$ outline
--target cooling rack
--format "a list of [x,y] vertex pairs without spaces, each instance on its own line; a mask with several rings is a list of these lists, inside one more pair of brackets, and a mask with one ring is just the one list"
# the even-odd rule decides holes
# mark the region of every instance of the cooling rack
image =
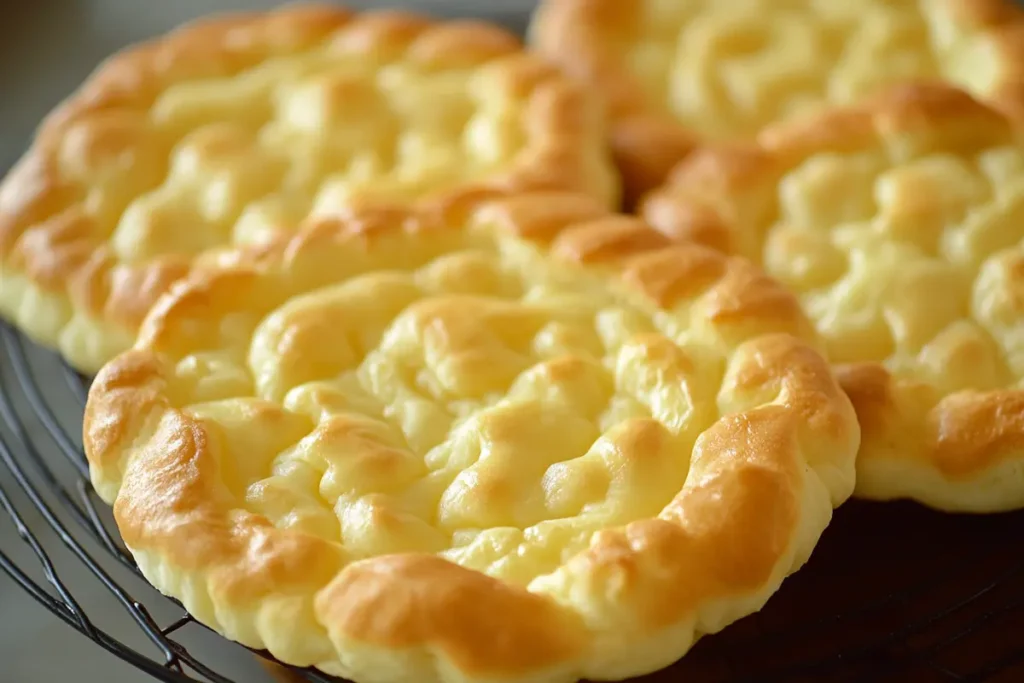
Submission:
[[[764,610],[699,643],[678,666],[640,680],[646,683],[692,680],[703,683],[910,682],[1021,683],[1024,671],[1024,513],[983,516],[941,515],[913,505],[851,503],[840,509],[807,567],[789,579]],[[12,548],[0,547],[0,568],[42,607],[103,649],[161,681],[235,683],[232,671],[216,671],[182,643],[181,633],[204,628],[177,606],[177,616],[162,621],[151,616],[156,606],[165,614],[174,603],[135,580],[135,588],[117,576],[138,577],[138,570],[119,538],[109,511],[92,490],[79,436],[88,383],[49,352],[36,347],[10,327],[0,323],[0,463],[15,486],[0,485],[0,505],[29,551],[18,562]],[[81,591],[103,591],[129,615],[130,628],[115,632],[96,623],[80,601]],[[280,669],[286,679],[321,683],[338,681],[310,670]],[[76,593],[64,577],[85,567],[93,582]],[[43,543],[42,537],[55,538],[57,547]]]

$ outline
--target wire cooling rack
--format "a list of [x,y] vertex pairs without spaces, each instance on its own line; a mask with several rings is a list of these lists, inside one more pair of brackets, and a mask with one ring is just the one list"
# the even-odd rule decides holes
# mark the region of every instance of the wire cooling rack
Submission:
[[[851,503],[840,509],[807,567],[789,579],[764,610],[699,643],[681,663],[669,670],[643,679],[646,683],[691,680],[703,683],[900,682],[1024,682],[1024,513],[984,516],[941,515],[913,505]],[[30,551],[19,562],[10,548],[0,547],[0,568],[44,608],[94,643],[161,681],[235,683],[230,671],[216,671],[182,643],[184,631],[204,628],[177,607],[177,615],[162,622],[150,615],[158,608],[164,614],[173,603],[138,581],[138,570],[119,538],[109,511],[91,488],[79,437],[88,381],[65,366],[54,354],[38,348],[0,322],[0,461],[14,486],[0,485],[0,505]],[[104,591],[130,616],[129,627],[116,632],[95,622],[80,601],[82,591]],[[312,670],[281,670],[294,681],[337,682]],[[65,577],[84,568],[94,583],[76,592]],[[57,538],[57,547],[47,547],[42,538]]]

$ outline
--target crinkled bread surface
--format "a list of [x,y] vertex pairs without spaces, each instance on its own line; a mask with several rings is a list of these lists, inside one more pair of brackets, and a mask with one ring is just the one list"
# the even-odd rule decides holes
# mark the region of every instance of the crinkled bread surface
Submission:
[[534,44],[606,96],[614,117],[614,142],[630,197],[635,198],[661,181],[673,164],[699,141],[750,138],[771,121],[807,113],[826,105],[850,103],[894,82],[937,79],[956,83],[1024,115],[1024,11],[1011,0],[544,0],[531,29]]
[[112,504],[122,536],[149,580],[219,632],[279,658],[364,682],[562,681],[623,678],[669,665],[698,638],[760,608],[788,574],[804,564],[837,505],[851,495],[859,430],[852,406],[818,348],[818,338],[795,298],[749,262],[696,244],[674,244],[635,217],[610,214],[595,199],[559,193],[533,193],[493,200],[468,210],[366,209],[311,223],[299,232],[223,256],[215,266],[195,271],[150,311],[134,347],[108,364],[91,385],[83,437],[97,491]]
[[571,189],[594,194],[615,205],[618,181],[606,149],[603,122],[584,91],[536,57],[525,53],[517,38],[497,27],[474,21],[437,22],[410,14],[386,11],[357,14],[336,7],[301,5],[260,14],[235,14],[203,20],[114,56],[42,123],[32,146],[0,186],[0,312],[38,341],[57,348],[81,371],[91,372],[131,343],[140,320],[157,296],[209,250],[266,238],[267,233],[292,228],[306,217],[328,214],[354,202],[416,200],[455,204],[477,194],[529,188]]
[[642,213],[662,231],[751,257],[798,296],[824,339],[830,359],[839,365],[840,379],[857,409],[863,432],[857,479],[857,494],[872,498],[910,497],[946,510],[991,511],[1024,506],[1024,152],[1019,135],[1007,119],[952,87],[900,86],[864,102],[765,130],[758,145],[713,147],[694,153],[674,171],[670,182],[647,198]]

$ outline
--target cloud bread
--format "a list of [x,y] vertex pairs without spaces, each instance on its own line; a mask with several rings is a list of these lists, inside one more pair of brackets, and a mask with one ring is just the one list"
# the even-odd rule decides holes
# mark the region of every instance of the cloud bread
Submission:
[[1024,12],[1011,0],[544,0],[531,28],[534,44],[605,95],[614,116],[614,142],[629,193],[633,198],[660,182],[673,164],[699,141],[748,138],[773,120],[806,113],[827,104],[850,103],[888,84],[906,80],[937,79],[953,81],[1024,115]]
[[58,348],[79,370],[91,372],[131,343],[139,321],[154,299],[207,251],[235,243],[258,241],[307,217],[329,214],[350,203],[418,200],[457,203],[482,194],[537,187],[579,190],[616,205],[618,180],[606,150],[604,125],[585,93],[540,58],[524,53],[518,39],[501,29],[478,21],[437,22],[407,13],[385,11],[357,14],[337,7],[301,5],[265,13],[228,15],[207,19],[121,53],[102,65],[83,87],[44,121],[30,150],[0,186],[0,312],[41,342]]
[[835,507],[851,494],[860,426],[795,298],[748,262],[696,244],[674,244],[635,217],[610,214],[593,198],[546,191],[492,200],[468,210],[363,209],[308,224],[302,231],[222,256],[215,266],[196,270],[153,307],[133,348],[108,364],[91,385],[83,436],[96,489],[113,507],[120,531],[147,578],[220,633],[297,665],[309,665],[359,681],[572,681],[580,677],[623,678],[663,667],[682,655],[696,639],[754,611],[806,560]]
[[857,480],[857,494],[871,498],[911,497],[946,510],[989,511],[1024,506],[1024,151],[1018,133],[1006,118],[960,91],[948,86],[900,86],[856,104],[765,129],[756,145],[711,147],[694,153],[675,170],[669,183],[646,199],[642,212],[657,228],[760,261],[769,273],[797,293],[822,335],[864,429]]

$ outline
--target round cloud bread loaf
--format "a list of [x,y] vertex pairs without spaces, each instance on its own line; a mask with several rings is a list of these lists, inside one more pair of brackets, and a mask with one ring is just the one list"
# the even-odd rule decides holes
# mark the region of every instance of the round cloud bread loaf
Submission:
[[750,257],[799,296],[825,341],[830,359],[839,365],[839,375],[858,412],[863,432],[857,479],[858,495],[874,498],[910,497],[947,510],[990,511],[1024,506],[1024,145],[1008,120],[957,89],[940,86],[900,86],[858,104],[767,128],[756,145],[712,147],[694,153],[674,171],[670,182],[644,200],[643,213],[658,229]]
[[1024,115],[1024,10],[1011,0],[545,0],[532,26],[533,43],[606,96],[615,121],[613,139],[631,198],[661,182],[669,169],[699,141],[746,138],[777,119],[806,113],[827,104],[850,103],[889,83],[927,78],[952,81]]
[[581,677],[622,678],[664,667],[685,653],[694,640],[760,608],[783,580],[805,562],[836,507],[851,494],[860,427],[795,298],[748,262],[698,245],[674,244],[635,217],[608,214],[599,202],[575,194],[531,193],[444,211],[365,209],[311,223],[298,233],[230,254],[188,276],[152,309],[133,348],[106,365],[92,385],[85,416],[84,441],[96,490],[112,505],[122,536],[149,580],[219,632],[290,662],[365,682],[571,681]]
[[328,214],[351,202],[432,199],[451,202],[481,192],[536,188],[570,189],[595,194],[612,205],[618,202],[617,178],[606,149],[604,124],[583,91],[538,58],[525,53],[518,39],[499,28],[476,21],[438,22],[401,12],[354,13],[338,8],[306,5],[259,14],[229,15],[204,20],[114,56],[43,123],[31,148],[0,187],[0,312],[41,343],[57,347],[80,370],[90,372],[130,344],[144,312],[202,253],[234,243],[258,241],[309,216]]

